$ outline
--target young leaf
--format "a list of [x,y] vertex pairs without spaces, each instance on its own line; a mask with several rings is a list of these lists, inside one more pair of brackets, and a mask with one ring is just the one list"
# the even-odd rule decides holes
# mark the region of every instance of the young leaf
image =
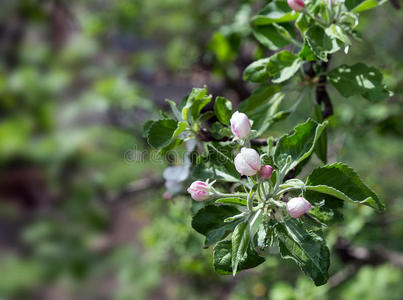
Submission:
[[240,174],[236,170],[233,161],[235,156],[234,153],[234,148],[228,142],[227,144],[221,143],[212,143],[207,145],[207,149],[208,153],[203,156],[201,161],[197,164],[192,174],[192,178],[199,180],[208,180],[206,179],[215,180],[221,180],[231,182],[237,182],[240,178]]
[[[214,248],[213,259],[214,257],[214,268],[217,273],[222,275],[233,274],[232,263],[232,245],[231,241],[221,241],[216,244]],[[251,242],[246,253],[240,260],[238,264],[237,271],[253,268],[259,265],[265,261],[265,259],[259,256],[253,248]]]
[[328,61],[328,54],[334,53],[340,49],[337,40],[327,35],[325,31],[322,27],[317,25],[312,25],[305,33],[305,37],[308,44],[313,53],[320,59],[324,61]]
[[232,235],[232,255],[231,265],[234,277],[237,272],[239,263],[245,255],[247,251],[250,241],[250,237],[249,222],[242,222],[237,225]]
[[311,277],[317,286],[325,284],[328,280],[329,257],[329,251],[323,238],[316,233],[305,229],[300,221],[293,219],[287,219],[282,223],[278,223],[275,227],[275,232],[279,240],[281,257],[294,260],[297,263],[307,276]]
[[215,113],[218,119],[221,123],[226,125],[229,124],[232,113],[232,104],[230,101],[223,97],[217,97],[215,101],[214,108]]
[[298,55],[299,55],[299,58],[304,61],[312,61],[316,60],[316,56],[315,55],[312,51],[310,47],[308,45],[306,41],[303,46]]
[[328,74],[328,79],[339,92],[339,93],[345,97],[349,97],[355,95],[361,95],[371,101],[381,101],[391,96],[392,94],[382,82],[383,76],[381,72],[375,68],[366,65],[362,63],[358,63],[350,66],[346,65],[342,65],[332,70]]
[[351,11],[355,13],[356,13],[374,8],[383,3],[384,1],[379,3],[378,1],[374,0],[346,0],[345,3],[346,8]]
[[171,100],[167,99],[165,101],[169,103],[172,111],[174,113],[175,117],[178,121],[181,121],[182,119],[181,113],[179,111],[175,102]]
[[211,95],[207,95],[207,88],[194,88],[191,93],[188,97],[186,101],[186,103],[182,110],[182,116],[183,120],[192,120],[197,119],[198,115],[203,107],[211,101],[212,97]]
[[229,233],[233,231],[236,226],[243,220],[239,219],[229,223],[224,222],[225,219],[231,217],[240,213],[239,210],[232,206],[220,206],[208,205],[198,211],[195,215],[192,220],[192,227],[198,232],[206,236],[205,247],[207,247],[216,243],[226,237]]
[[208,179],[213,180],[217,180],[229,182],[239,182],[240,177],[239,173],[237,174],[229,174],[219,165],[214,165],[207,163],[201,162],[197,164],[192,173],[192,178],[195,180],[206,180]]
[[268,58],[258,60],[249,65],[246,69],[244,73],[244,80],[248,80],[254,82],[261,82],[266,80],[270,77],[274,77],[272,81],[275,83],[280,83],[289,79],[296,73],[301,66],[302,62],[299,57],[286,50],[284,50]]
[[297,19],[299,14],[291,10],[286,1],[278,0],[271,2],[262,9],[257,16],[252,19],[252,25],[267,25],[273,23],[280,23],[289,22]]
[[[315,148],[315,152],[319,159],[325,164],[327,163],[327,128],[325,128],[320,137]],[[313,115],[315,120],[320,123],[324,121],[322,112],[321,107],[321,106],[316,104],[314,107],[314,111]]]
[[[269,49],[275,51],[279,50],[290,44],[290,40],[286,38],[271,24],[260,26],[252,26],[252,32],[256,39],[263,45]],[[277,24],[286,30],[291,37],[295,38],[296,34],[294,29],[291,24],[285,23]]]
[[148,133],[150,128],[151,128],[155,121],[153,120],[149,120],[145,122],[143,126],[143,137],[146,138],[148,137]]
[[256,82],[260,82],[267,81],[270,77],[270,76],[267,70],[267,65],[270,59],[271,58],[265,58],[256,61],[247,66],[248,67],[244,70],[243,79],[246,81]]
[[217,143],[218,142],[214,142],[207,145],[208,154],[208,158],[213,166],[215,166],[229,174],[237,178],[239,175],[234,165],[234,158],[235,158],[233,146],[229,144],[226,145]]
[[232,198],[221,198],[216,200],[215,203],[218,204],[229,204],[245,206],[247,205],[246,200],[246,199],[239,198],[235,197],[230,197]]
[[351,42],[347,35],[345,33],[342,27],[338,25],[334,24],[333,24],[327,28],[326,29],[325,31],[328,36],[332,38],[340,40],[342,42],[347,45],[351,45]]
[[279,86],[266,86],[258,89],[252,94],[249,98],[242,102],[238,109],[242,112],[246,113],[248,117],[254,120],[252,128],[257,131],[257,136],[261,135],[269,129],[274,123],[282,120],[286,118],[289,114],[288,112],[279,112],[279,107],[285,95],[279,92]]
[[358,174],[353,169],[342,163],[335,163],[335,164],[319,167],[312,172],[307,179],[306,184],[306,190],[313,191],[333,196],[342,200],[364,204],[374,208],[380,211],[384,210],[384,204],[372,190],[364,183],[362,181]]
[[266,68],[269,75],[274,77],[272,81],[275,83],[280,83],[285,81],[291,78],[299,69],[302,63],[299,57],[288,51],[284,49],[284,51],[279,52],[269,58]]
[[267,100],[276,94],[280,91],[280,86],[271,85],[269,86],[263,86],[255,90],[250,97],[243,101],[241,103],[238,108],[239,111],[244,113],[248,115],[250,119],[256,120],[250,115],[252,115],[258,111],[260,111],[262,107],[266,105],[268,101]]
[[183,122],[178,122],[174,120],[170,119],[163,119],[158,121],[152,123],[152,124],[148,131],[148,143],[153,147],[157,149],[164,147],[168,145],[182,132],[187,128],[187,123],[182,121]]
[[291,156],[291,164],[287,168],[287,172],[296,167],[300,163],[309,157],[312,153],[321,134],[327,125],[327,121],[319,124],[311,119],[309,119],[304,123],[299,125],[294,129],[294,133],[287,135],[282,136],[279,140],[274,153],[274,160],[277,166],[281,169],[286,163],[288,156]]

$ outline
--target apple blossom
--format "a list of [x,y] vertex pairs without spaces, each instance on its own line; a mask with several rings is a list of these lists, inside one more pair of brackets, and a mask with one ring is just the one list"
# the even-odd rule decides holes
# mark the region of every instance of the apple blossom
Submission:
[[311,205],[305,198],[301,197],[297,197],[289,200],[286,205],[287,212],[289,213],[291,217],[296,218],[298,218],[309,211],[311,207]]
[[230,120],[231,125],[231,129],[234,135],[235,135],[239,138],[243,138],[247,137],[251,129],[251,124],[246,114],[242,113],[241,113],[237,111],[232,116]]
[[292,10],[299,11],[303,10],[305,6],[304,0],[287,0],[287,2],[289,6]]
[[236,170],[242,175],[250,176],[254,175],[260,170],[261,166],[261,160],[259,155],[257,151],[251,148],[244,148],[246,147],[242,148],[240,153],[235,157],[234,162]]
[[209,198],[209,191],[210,187],[209,186],[206,182],[200,181],[194,181],[187,190],[190,194],[193,199],[197,201],[203,201]]
[[273,168],[269,165],[266,165],[262,167],[259,173],[260,178],[263,178],[261,179],[266,180],[270,178],[273,172]]

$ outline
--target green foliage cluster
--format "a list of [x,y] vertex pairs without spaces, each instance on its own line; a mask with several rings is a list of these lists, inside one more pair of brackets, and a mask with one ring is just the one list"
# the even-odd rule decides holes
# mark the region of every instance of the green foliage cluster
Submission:
[[[304,58],[300,58],[297,46],[288,47],[268,63],[262,61],[261,72],[242,73],[252,61],[265,59],[292,43],[282,27],[290,33],[294,42],[302,42],[298,29],[287,23],[250,24],[255,13],[265,5],[264,1],[171,0],[63,1],[3,0],[0,13],[0,267],[4,274],[0,279],[0,298],[11,299],[208,299],[353,299],[361,297],[371,299],[400,299],[402,272],[392,263],[363,267],[341,284],[317,287],[301,273],[297,272],[293,262],[283,261],[272,247],[264,262],[252,271],[240,273],[235,279],[213,273],[214,256],[219,256],[215,266],[220,273],[233,273],[230,240],[221,242],[216,251],[202,249],[206,238],[191,231],[191,225],[207,237],[213,225],[206,226],[192,217],[206,210],[205,205],[178,195],[169,202],[161,198],[162,187],[154,183],[152,190],[119,198],[133,181],[160,175],[162,166],[146,159],[139,164],[125,158],[135,143],[140,153],[145,147],[140,124],[170,107],[155,100],[160,90],[169,92],[172,85],[181,89],[169,97],[174,100],[201,80],[194,75],[206,72],[211,92],[227,96],[214,98],[201,112],[206,118],[195,121],[190,106],[186,115],[196,133],[206,126],[216,140],[230,136],[229,119],[236,107],[254,120],[255,135],[280,137],[311,115],[317,123],[323,123],[319,112],[312,116],[313,104],[308,99],[310,88],[301,97],[299,91],[285,86],[305,78],[299,69],[291,78],[284,79],[309,58],[309,44]],[[403,110],[399,96],[403,82],[400,45],[401,13],[385,5],[379,9],[360,15],[360,22],[350,37],[352,44],[348,56],[340,52],[332,57],[328,75],[330,95],[335,104],[335,113],[321,137],[327,134],[332,145],[328,150],[329,161],[343,161],[355,167],[372,188],[387,201],[387,212],[379,216],[369,207],[345,201],[341,223],[338,207],[321,213],[315,211],[317,219],[326,218],[333,223],[324,232],[331,257],[330,276],[350,269],[351,263],[341,260],[334,248],[339,237],[372,251],[381,245],[396,252],[403,249],[401,212],[402,120]],[[193,173],[196,179],[219,178],[218,189],[225,190],[224,181],[238,182],[240,177],[231,163],[221,164],[232,148],[221,142],[208,142],[203,156],[199,157]],[[350,92],[337,77],[349,67],[359,74],[369,72],[359,79]],[[234,210],[230,203],[245,207],[246,198],[218,198],[211,206]],[[169,148],[183,143],[183,134],[155,139],[169,153]],[[299,177],[306,178],[318,162],[314,154]],[[240,82],[245,73],[247,91],[255,90],[249,99],[237,106],[237,100],[247,98]],[[383,80],[396,93],[389,101],[379,101],[385,94]],[[229,214],[211,221],[217,225],[216,235],[224,235],[222,222]],[[325,147],[314,148],[316,155],[323,161]],[[363,42],[356,42],[357,30],[363,31]],[[263,261],[260,256],[251,261],[255,265]],[[375,70],[371,65],[379,66],[384,78]],[[238,270],[248,266],[240,259]],[[228,233],[232,231],[232,223],[226,223]],[[167,112],[163,119],[175,119]],[[183,130],[175,120],[175,130]],[[355,65],[358,60],[370,66]],[[278,228],[279,234],[286,229],[285,225]],[[370,99],[371,105],[363,101],[362,97]],[[220,169],[211,159],[221,162]],[[374,84],[376,93],[368,92]],[[181,116],[183,106],[177,104]],[[268,85],[273,80],[281,82]]]
[[[383,201],[363,182],[355,171],[343,163],[327,164],[328,150],[326,132],[328,122],[324,120],[334,112],[326,87],[328,82],[344,97],[359,95],[373,102],[384,100],[393,95],[385,86],[381,72],[362,63],[341,66],[328,70],[330,56],[342,49],[347,53],[351,45],[350,38],[358,39],[358,13],[379,6],[372,1],[353,1],[339,2],[309,1],[301,12],[293,11],[284,0],[275,0],[266,5],[250,22],[250,29],[257,39],[270,50],[280,50],[268,57],[253,62],[244,70],[244,79],[260,85],[239,107],[239,111],[246,112],[252,123],[250,137],[239,136],[230,117],[232,110],[231,102],[222,97],[216,97],[212,110],[205,107],[213,100],[206,88],[195,88],[178,106],[172,101],[168,100],[175,118],[163,114],[161,120],[147,122],[145,128],[149,144],[164,154],[185,142],[196,140],[202,145],[204,151],[194,152],[192,179],[213,181],[209,186],[210,198],[222,198],[215,201],[207,201],[204,207],[193,217],[192,226],[206,237],[205,246],[214,245],[214,268],[219,274],[236,273],[241,270],[255,267],[263,262],[267,249],[277,247],[283,258],[294,260],[317,286],[327,283],[330,256],[323,236],[329,225],[341,220],[340,209],[344,201],[365,204],[381,212],[385,209]],[[264,136],[272,125],[290,116],[304,98],[306,91],[310,94],[315,94],[312,118],[296,126],[290,134],[283,135],[275,141],[271,136],[262,145],[254,145],[252,140]],[[243,145],[248,148],[253,145],[263,162],[274,167],[274,176],[267,182],[262,182],[258,175],[245,178],[240,177],[235,156]],[[287,215],[285,208],[289,195],[303,195],[313,206],[309,214],[296,220]],[[304,182],[297,177],[315,153],[325,165],[314,169]],[[280,110],[281,101],[289,95],[289,89],[297,89],[301,95],[291,109]],[[218,192],[212,187],[214,182],[225,192]],[[287,46],[290,50],[281,50]]]

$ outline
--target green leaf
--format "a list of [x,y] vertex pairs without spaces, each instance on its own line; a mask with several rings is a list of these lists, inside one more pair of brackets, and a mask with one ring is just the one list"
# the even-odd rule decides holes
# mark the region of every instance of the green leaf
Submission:
[[282,120],[289,115],[287,112],[279,112],[279,108],[282,101],[285,95],[278,90],[280,90],[279,86],[265,86],[256,90],[249,98],[242,102],[238,109],[241,113],[242,112],[246,113],[250,119],[254,120],[252,128],[257,131],[257,137],[263,134],[276,122]]
[[305,37],[308,44],[313,53],[320,59],[324,61],[328,61],[328,54],[334,53],[340,49],[340,47],[337,42],[337,40],[333,38],[326,34],[326,33],[322,27],[317,25],[312,25],[305,33]]
[[208,154],[208,158],[211,164],[215,166],[229,174],[237,178],[239,175],[234,165],[234,158],[235,158],[233,145],[229,144],[221,144],[217,142],[212,143],[207,145]]
[[225,126],[219,122],[215,122],[209,126],[208,129],[214,138],[219,139],[221,139],[225,137],[232,137],[233,133],[232,135],[231,129],[228,128],[230,127]]
[[217,97],[215,101],[214,108],[215,113],[218,119],[221,123],[226,125],[229,124],[232,113],[232,102],[223,97]]
[[301,60],[308,61],[314,61],[316,60],[316,56],[315,55],[310,48],[306,42],[305,42],[303,46],[298,55]]
[[211,95],[207,95],[207,88],[194,88],[191,93],[188,97],[186,101],[186,103],[182,110],[182,116],[183,120],[189,120],[189,121],[197,119],[198,116],[203,107],[211,101],[212,97]]
[[314,20],[307,15],[305,14],[300,14],[298,18],[295,23],[296,27],[299,29],[302,34],[304,34],[310,26],[314,24]]
[[201,158],[203,159],[196,166],[192,174],[192,178],[199,180],[208,180],[206,179],[215,180],[220,180],[232,182],[237,182],[240,178],[240,174],[236,170],[233,162],[235,157],[234,149],[230,142],[224,143],[213,142],[206,145],[206,153]]
[[270,76],[267,70],[267,65],[270,59],[271,58],[265,58],[256,61],[250,64],[245,70],[243,76],[244,81],[259,82],[267,81],[270,77]]
[[255,113],[261,109],[261,107],[266,105],[268,100],[280,91],[280,86],[272,85],[270,86],[263,86],[255,90],[250,97],[249,97],[243,101],[241,103],[238,108],[239,111],[244,113],[247,114],[250,118],[254,120],[254,119],[249,116]]
[[148,143],[153,147],[157,149],[164,147],[168,145],[182,132],[187,128],[187,123],[182,121],[183,122],[178,122],[174,120],[170,119],[165,119],[154,122],[148,130]]
[[179,146],[179,145],[183,143],[183,140],[179,138],[175,138],[177,139],[173,139],[168,145],[163,147],[159,149],[158,153],[161,157],[162,156],[166,155],[169,151]]
[[282,0],[279,0],[271,2],[262,9],[257,16],[252,19],[252,24],[256,26],[257,25],[266,25],[274,23],[280,23],[289,22],[297,19],[299,14],[290,9],[286,1]]
[[226,171],[221,169],[220,166],[210,165],[212,164],[207,164],[202,162],[197,164],[192,173],[192,178],[195,180],[206,180],[208,179],[213,180],[217,180],[229,182],[239,182],[240,176],[238,172],[237,177],[227,173],[226,172]]
[[346,8],[351,11],[355,13],[361,12],[367,10],[374,8],[381,4],[382,4],[375,0],[346,0],[345,3]]
[[249,65],[246,69],[244,73],[244,80],[248,80],[254,82],[261,82],[266,80],[270,77],[274,77],[272,81],[275,83],[280,83],[289,79],[298,71],[302,63],[299,57],[286,50],[284,50],[268,58],[258,60]]
[[359,176],[353,169],[342,163],[336,163],[334,164],[316,168],[307,179],[306,184],[306,189],[308,190],[330,195],[339,199],[346,201],[364,204],[381,211],[385,209],[384,204],[372,190],[363,182]]
[[324,240],[321,236],[314,232],[306,230],[300,221],[293,219],[287,219],[282,223],[278,223],[275,229],[276,234],[279,240],[281,257],[294,260],[297,263],[307,276],[313,279],[314,283],[318,286],[326,283],[328,279],[329,258],[329,250],[326,245]]
[[237,205],[246,206],[246,199],[239,198],[235,197],[231,197],[229,198],[221,198],[216,200],[215,203],[218,204],[232,204]]
[[164,101],[168,102],[174,114],[176,119],[179,121],[183,120],[182,119],[181,113],[179,111],[175,102],[171,100],[167,99]]
[[[213,258],[214,256],[214,268],[217,273],[222,275],[233,274],[232,263],[232,245],[231,241],[222,241],[217,243],[214,249]],[[253,268],[259,265],[265,261],[265,259],[259,256],[253,248],[251,242],[246,253],[240,260],[238,264],[237,271]]]
[[225,238],[229,233],[233,231],[236,226],[243,220],[239,219],[229,223],[224,223],[224,219],[231,217],[240,213],[240,211],[234,207],[224,205],[220,206],[209,205],[199,210],[193,217],[192,222],[192,227],[198,232],[206,236],[205,247],[212,245]]
[[148,137],[148,133],[150,129],[154,123],[156,121],[150,120],[149,120],[145,122],[143,126],[143,134],[144,138],[147,138]]
[[312,153],[321,134],[327,125],[327,121],[319,124],[311,119],[309,119],[304,123],[299,125],[294,129],[294,133],[287,135],[282,136],[279,140],[276,147],[274,154],[274,160],[278,168],[281,169],[286,163],[288,156],[291,156],[291,164],[287,168],[288,171],[294,168],[300,163],[309,157]]
[[291,78],[299,69],[302,63],[298,57],[292,53],[286,50],[279,52],[274,55],[270,57],[266,68],[269,75],[274,77],[272,81],[275,83],[280,83],[285,81]]
[[242,222],[244,223],[240,223],[236,226],[234,231],[232,235],[232,265],[233,275],[234,277],[237,272],[238,266],[240,261],[246,254],[250,241],[250,233],[249,226],[248,222]]
[[[319,159],[325,164],[327,163],[327,128],[325,128],[320,137],[314,150]],[[314,120],[320,123],[324,121],[322,112],[321,107],[320,105],[315,104],[314,109]]]
[[[309,216],[310,216],[324,224],[328,225],[332,225],[343,220],[343,217],[341,213],[336,209],[332,209],[325,206],[323,207],[312,206],[310,210],[309,211]],[[305,198],[308,199],[309,201],[309,198]]]
[[328,74],[328,79],[339,92],[339,93],[345,97],[349,97],[355,95],[361,95],[371,101],[381,101],[391,96],[392,94],[382,82],[383,76],[381,72],[375,68],[366,65],[362,63],[358,63],[350,66],[346,65],[342,65],[332,70]]
[[[269,49],[275,51],[279,50],[290,44],[290,40],[283,36],[276,27],[271,24],[260,26],[252,26],[252,32],[257,40],[263,45]],[[296,34],[294,29],[291,24],[285,23],[277,24],[286,30],[291,37],[295,38]]]
[[326,34],[330,37],[334,39],[337,39],[347,45],[351,45],[351,42],[347,35],[345,33],[342,27],[335,24],[332,24],[332,25],[325,29]]

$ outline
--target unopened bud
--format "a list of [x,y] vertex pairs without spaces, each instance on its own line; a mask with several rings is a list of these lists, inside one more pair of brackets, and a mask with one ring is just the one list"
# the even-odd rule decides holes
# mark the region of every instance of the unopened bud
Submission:
[[243,138],[247,137],[251,129],[251,124],[246,114],[242,113],[241,113],[237,111],[232,116],[230,120],[231,125],[231,129],[234,135],[235,135],[239,138]]
[[269,165],[266,165],[262,167],[259,173],[260,178],[263,178],[261,179],[266,180],[270,178],[273,172],[273,168]]
[[310,210],[311,206],[311,205],[305,198],[301,197],[297,197],[289,200],[286,205],[287,212],[289,213],[291,217],[296,218],[298,218],[306,213]]
[[261,167],[261,160],[259,155],[257,151],[251,148],[242,148],[240,153],[235,157],[234,162],[236,170],[242,175],[251,176],[255,175],[260,169]]
[[187,190],[188,192],[194,200],[199,201],[203,201],[209,198],[209,191],[210,187],[209,186],[206,182],[200,181],[194,181]]
[[287,0],[287,2],[289,6],[292,10],[299,11],[303,10],[305,6],[304,0]]

